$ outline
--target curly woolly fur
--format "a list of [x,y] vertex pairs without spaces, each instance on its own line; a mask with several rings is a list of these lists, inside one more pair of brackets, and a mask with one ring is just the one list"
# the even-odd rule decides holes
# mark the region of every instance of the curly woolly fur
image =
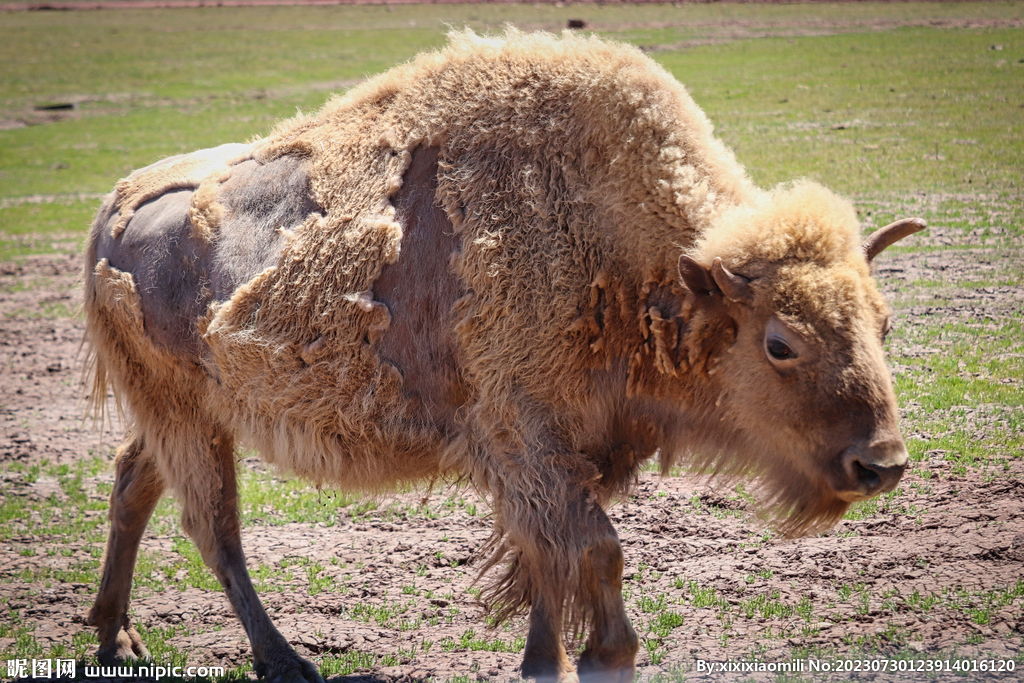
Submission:
[[[288,234],[279,261],[209,308],[196,325],[206,347],[201,363],[188,367],[146,341],[132,278],[87,255],[88,338],[96,354],[93,398],[101,402],[108,380],[129,405],[134,430],[156,444],[186,439],[166,425],[168,413],[226,427],[270,462],[322,485],[379,492],[401,482],[463,475],[493,499],[496,527],[485,569],[508,562],[486,596],[503,618],[528,605],[540,589],[567,603],[566,622],[578,634],[591,617],[579,559],[593,541],[580,532],[591,509],[630,489],[640,464],[660,449],[664,469],[680,458],[727,477],[749,472],[763,477],[767,499],[790,532],[802,532],[835,521],[846,504],[815,498],[820,487],[798,466],[722,426],[722,378],[714,370],[736,334],[732,321],[703,306],[679,281],[676,262],[683,251],[708,267],[714,258],[755,280],[759,299],[833,335],[861,317],[863,306],[885,315],[858,246],[858,225],[850,203],[805,180],[767,193],[755,187],[681,84],[638,50],[589,37],[508,32],[500,39],[453,32],[448,46],[384,73],[325,105],[320,111],[284,122],[265,139],[173,159],[117,184],[117,233],[143,203],[173,188],[196,188],[189,212],[195,236],[215,242],[220,215],[215,192],[239,162],[297,156],[308,161],[312,197],[322,209]],[[455,432],[441,432],[403,392],[403,369],[382,360],[375,347],[391,324],[389,308],[374,298],[373,287],[383,267],[401,257],[402,231],[392,202],[417,147],[439,148],[436,198],[461,244],[450,265],[465,290],[450,312],[466,394]],[[212,492],[179,490],[203,456],[159,445],[161,473],[178,495],[200,504]],[[532,583],[531,571],[546,566],[546,588]]]

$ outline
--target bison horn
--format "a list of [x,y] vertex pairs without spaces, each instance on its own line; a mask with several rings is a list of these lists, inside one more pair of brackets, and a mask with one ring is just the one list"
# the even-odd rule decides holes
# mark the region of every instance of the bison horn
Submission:
[[711,272],[716,283],[726,298],[736,302],[749,304],[753,302],[754,294],[748,278],[731,272],[723,266],[721,258],[716,257],[713,262]]
[[914,217],[898,220],[878,230],[867,238],[862,245],[862,249],[869,263],[882,251],[903,238],[926,228],[926,223],[923,219]]

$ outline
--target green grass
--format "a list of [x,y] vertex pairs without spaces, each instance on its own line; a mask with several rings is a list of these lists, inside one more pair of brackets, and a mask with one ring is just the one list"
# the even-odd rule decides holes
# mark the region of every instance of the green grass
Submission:
[[42,476],[58,485],[60,493],[53,491],[45,498],[28,499],[7,494],[0,503],[0,541],[8,542],[14,537],[27,532],[44,536],[54,543],[86,540],[89,544],[105,541],[106,515],[107,504],[105,498],[95,493],[88,495],[83,479],[95,477],[99,470],[105,468],[106,464],[98,458],[80,461],[73,466],[63,465],[55,466],[47,464],[24,471],[13,467],[3,469],[14,472],[21,472],[23,479],[28,482],[35,482]]
[[362,501],[356,497],[333,491],[321,491],[311,494],[308,484],[302,481],[281,479],[268,472],[244,470],[239,483],[239,494],[243,524],[249,525],[258,524],[278,525],[293,522],[314,524],[319,522],[332,527],[337,521],[339,513],[356,517],[377,505],[372,501]]
[[[955,31],[927,28],[903,28],[893,31],[789,39],[779,38],[740,42],[656,55],[689,89],[756,180],[769,186],[799,176],[810,177],[846,194],[872,194],[882,187],[888,192],[1021,192],[1019,162],[1024,137],[1019,92],[1024,82],[1024,65],[1017,61],[1024,52],[1024,36],[1016,29],[970,30]],[[990,50],[993,44],[1003,45],[1003,51]]]
[[896,388],[910,426],[906,440],[912,459],[918,462],[936,456],[955,463],[960,473],[966,465],[1002,465],[1009,459],[1020,459],[1024,453],[1024,395],[1020,380],[1024,375],[1024,357],[1021,353],[1024,325],[1009,313],[1004,319],[976,318],[963,322],[932,322],[924,319],[900,326],[894,331],[892,362],[899,367]]
[[[0,130],[0,260],[54,249],[51,239],[15,236],[56,233],[61,248],[86,226],[99,196],[128,172],[165,156],[265,133],[282,117],[319,107],[327,96],[424,49],[443,44],[446,25],[495,30],[506,23],[554,30],[582,11],[596,31],[645,46],[685,84],[759,183],[771,184],[799,176],[813,176],[840,191],[857,195],[915,191],[1020,193],[1022,45],[1020,30],[992,28],[952,29],[910,26],[930,21],[989,21],[1019,17],[1021,3],[816,6],[810,21],[803,6],[566,7],[501,6],[278,8],[219,8],[107,12],[6,14],[0,32],[0,61],[6,65],[0,84],[0,122],[44,122],[35,105],[70,101],[78,106],[72,117],[52,123]],[[32,196],[60,200],[45,207],[19,204]],[[870,23],[881,20],[905,26],[885,31],[871,30]]]

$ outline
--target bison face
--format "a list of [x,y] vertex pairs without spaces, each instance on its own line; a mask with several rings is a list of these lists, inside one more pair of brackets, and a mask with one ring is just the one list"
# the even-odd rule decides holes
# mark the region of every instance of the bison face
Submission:
[[761,442],[772,442],[772,451],[827,493],[849,503],[895,489],[907,462],[907,452],[899,433],[896,400],[883,356],[880,337],[884,324],[871,312],[848,325],[833,327],[810,316],[789,315],[771,307],[754,307],[749,313],[736,315],[745,322],[738,330],[738,342],[728,361],[736,364],[724,377],[738,377],[761,414],[749,428],[767,422],[783,428],[770,431],[776,438],[765,438],[766,430],[759,431]]
[[898,428],[899,410],[882,346],[889,324],[888,309],[870,277],[866,250],[852,249],[833,261],[787,259],[743,263],[734,274],[716,257],[708,269],[686,255],[680,259],[680,276],[693,294],[718,300],[720,305],[703,307],[728,317],[736,340],[720,352],[713,374],[714,418],[720,429],[729,430],[734,453],[721,453],[726,463],[715,462],[724,471],[750,469],[757,471],[785,531],[795,534],[835,522],[851,503],[895,489],[909,458]]

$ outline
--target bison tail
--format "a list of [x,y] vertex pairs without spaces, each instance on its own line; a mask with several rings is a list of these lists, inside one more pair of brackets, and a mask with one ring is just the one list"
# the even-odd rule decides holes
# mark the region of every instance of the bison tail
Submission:
[[141,343],[149,344],[144,331],[141,303],[131,274],[122,272],[110,267],[106,259],[101,259],[85,277],[84,305],[86,320],[86,330],[82,345],[84,350],[83,383],[86,388],[87,413],[102,424],[107,419],[107,406],[108,390],[112,390],[118,415],[123,419],[125,414],[121,391],[123,382],[133,374],[138,374],[139,368],[133,367],[139,359],[138,348]]

